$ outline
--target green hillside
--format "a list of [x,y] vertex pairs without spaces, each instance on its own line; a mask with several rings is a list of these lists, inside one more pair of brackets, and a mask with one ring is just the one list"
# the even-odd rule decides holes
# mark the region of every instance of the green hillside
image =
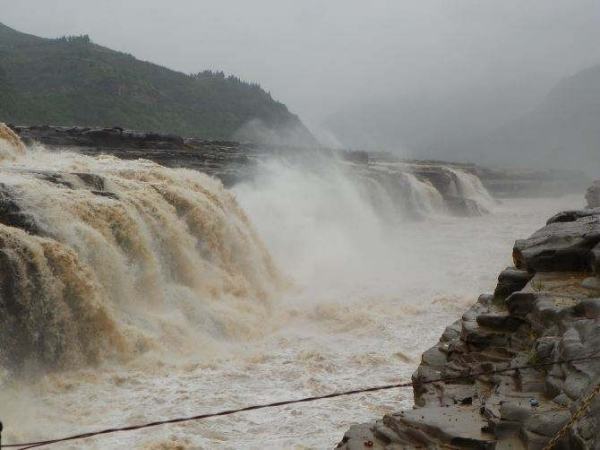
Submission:
[[186,75],[95,44],[86,36],[46,39],[22,33],[0,24],[0,121],[29,125],[33,124],[111,126],[170,133],[212,139],[229,139],[241,127],[249,121],[258,122],[267,129],[284,130],[310,140],[312,136],[296,116],[290,113],[285,105],[276,101],[258,85],[244,82],[234,76],[226,77],[223,73],[206,71],[193,75]]

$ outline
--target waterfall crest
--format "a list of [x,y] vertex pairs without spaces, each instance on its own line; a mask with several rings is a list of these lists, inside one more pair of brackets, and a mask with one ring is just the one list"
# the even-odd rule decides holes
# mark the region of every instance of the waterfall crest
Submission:
[[490,210],[496,202],[483,185],[480,179],[475,175],[466,171],[450,167],[446,169],[454,176],[458,193],[462,197],[474,201],[481,207],[487,210]]
[[0,362],[11,367],[34,365],[65,367],[96,362],[110,356],[125,357],[148,350],[161,348],[183,350],[209,346],[213,340],[242,338],[262,331],[261,322],[268,313],[272,294],[283,286],[283,279],[264,246],[232,194],[217,180],[195,171],[165,168],[148,161],[124,161],[111,157],[92,158],[72,153],[51,153],[41,148],[26,149],[11,131],[2,126],[0,133],[3,151],[10,156],[0,165],[0,267]]

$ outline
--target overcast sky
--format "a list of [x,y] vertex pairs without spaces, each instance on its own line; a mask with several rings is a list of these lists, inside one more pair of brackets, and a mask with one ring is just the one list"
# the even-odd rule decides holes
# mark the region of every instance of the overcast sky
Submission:
[[419,92],[450,92],[472,85],[483,89],[507,85],[546,89],[559,78],[600,61],[600,0],[220,0],[216,1],[196,0],[0,0],[0,21],[18,30],[47,37],[69,34],[89,34],[94,42],[188,73],[209,69],[218,69],[257,82],[309,122],[314,123],[348,104],[389,95]]

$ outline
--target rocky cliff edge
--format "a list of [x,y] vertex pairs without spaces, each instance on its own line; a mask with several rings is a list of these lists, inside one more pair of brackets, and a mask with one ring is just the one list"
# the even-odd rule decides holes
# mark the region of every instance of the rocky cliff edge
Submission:
[[[596,182],[587,192],[588,209],[562,212],[549,219],[546,225],[528,238],[516,241],[513,251],[514,266],[500,272],[495,293],[484,295],[456,322],[448,326],[437,344],[423,354],[421,364],[413,375],[414,409],[385,416],[376,422],[352,426],[336,448],[347,450],[371,448],[388,450],[421,449],[483,449],[496,450],[545,449],[553,438],[568,424],[568,428],[551,448],[600,450],[600,395],[596,396],[578,418],[573,418],[586,396],[595,391],[600,378],[600,182]],[[429,383],[429,379],[454,378],[450,381]],[[499,371],[490,375],[477,374]],[[537,368],[515,369],[524,366]]]

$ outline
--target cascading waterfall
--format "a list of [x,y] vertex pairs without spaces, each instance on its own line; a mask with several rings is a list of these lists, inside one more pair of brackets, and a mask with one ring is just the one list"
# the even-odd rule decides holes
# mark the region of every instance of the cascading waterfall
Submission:
[[242,338],[262,332],[262,319],[268,314],[271,296],[284,282],[264,246],[233,196],[216,180],[195,171],[168,169],[147,161],[123,161],[110,157],[91,158],[71,153],[50,153],[41,148],[26,149],[6,126],[0,126],[3,160],[0,170],[1,214],[0,238],[0,364],[16,369],[34,366],[69,367],[73,365],[94,363],[111,356],[123,358],[152,349],[194,351],[208,347],[214,339]]
[[415,210],[422,211],[427,215],[431,215],[445,211],[443,195],[430,183],[426,181],[419,180],[416,176],[408,172],[402,173],[402,175],[410,187],[409,191],[410,199]]
[[455,182],[458,195],[462,196],[464,198],[475,201],[478,204],[488,210],[490,210],[496,202],[491,196],[487,190],[483,185],[480,179],[475,175],[463,170],[448,167],[446,169],[453,175]]
[[356,172],[359,176],[363,194],[376,209],[379,216],[392,223],[409,219],[424,218],[446,212],[443,195],[429,181],[420,179],[412,173],[406,165],[389,163],[385,164],[375,163],[369,165],[367,170],[352,165],[350,173],[346,176],[352,177]]
[[22,156],[25,152],[25,147],[18,136],[9,128],[5,124],[0,123],[0,162],[7,159],[10,160],[14,160],[18,156]]
[[[188,415],[202,398],[202,409],[215,410],[344,388],[367,373],[373,384],[384,384],[401,375],[409,376],[418,341],[439,335],[432,322],[442,323],[473,290],[468,277],[461,284],[454,281],[469,271],[474,257],[485,254],[476,265],[481,273],[489,273],[488,241],[463,239],[497,223],[489,218],[467,221],[438,215],[462,215],[462,209],[450,210],[451,201],[462,200],[461,175],[448,172],[444,165],[373,161],[360,164],[326,155],[281,154],[259,159],[257,169],[227,191],[218,180],[192,170],[165,168],[146,160],[126,161],[107,156],[93,157],[31,145],[26,148],[9,129],[0,125],[0,399],[8,442],[24,442],[86,430]],[[235,427],[228,419],[174,429],[169,427],[81,442],[84,448],[179,448],[171,436],[192,447],[287,448],[297,443],[296,436],[272,440],[278,430],[311,429],[310,447],[322,446],[325,435],[332,446],[353,416],[350,398],[342,409],[324,403],[315,414],[282,414],[277,423],[247,413]],[[458,242],[477,246],[457,258]]]
[[[0,124],[0,343],[0,366],[17,370],[34,367],[72,367],[155,352],[190,353],[209,352],[221,342],[258,336],[267,331],[274,295],[290,285],[287,278],[309,280],[317,287],[326,285],[336,267],[356,265],[356,273],[361,273],[364,255],[385,255],[387,247],[386,236],[405,220],[437,215],[446,211],[446,194],[425,177],[416,175],[409,164],[396,163],[354,164],[315,154],[305,161],[268,160],[262,164],[253,182],[241,183],[228,192],[218,180],[193,170],[165,168],[147,160],[125,161],[110,156],[90,157],[70,152],[50,152],[36,145],[27,148],[9,128]],[[452,181],[453,196],[461,195],[479,205],[493,202],[477,177],[457,169],[444,168]],[[251,213],[258,232],[270,242],[268,251],[235,196]],[[286,262],[284,277],[275,262]]]

